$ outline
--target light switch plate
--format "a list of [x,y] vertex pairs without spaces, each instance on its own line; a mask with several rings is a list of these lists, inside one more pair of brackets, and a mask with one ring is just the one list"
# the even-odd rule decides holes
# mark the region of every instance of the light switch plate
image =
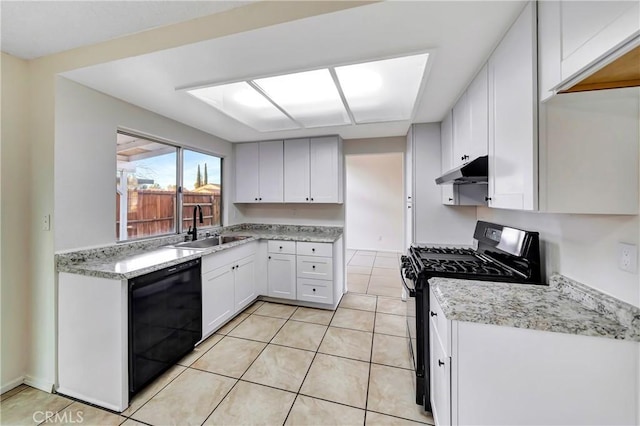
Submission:
[[618,263],[619,269],[632,273],[637,273],[637,246],[632,244],[624,243],[618,243]]

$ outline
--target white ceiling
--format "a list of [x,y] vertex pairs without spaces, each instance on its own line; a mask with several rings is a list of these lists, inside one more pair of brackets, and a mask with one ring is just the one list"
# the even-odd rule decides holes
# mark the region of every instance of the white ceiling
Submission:
[[[453,1],[397,1],[382,2],[269,27],[68,72],[64,76],[87,86],[233,142],[332,134],[339,134],[346,139],[405,135],[411,122],[436,122],[441,120],[482,64],[523,7],[525,2]],[[178,89],[209,83],[221,83],[384,58],[419,52],[430,52],[428,75],[413,120],[401,122],[338,126],[325,128],[262,133],[232,119]]]
[[31,59],[56,53],[74,48],[93,44],[157,27],[188,20],[220,12],[251,3],[247,1],[104,1],[10,1],[2,0],[0,4],[1,20],[1,51],[25,59]]

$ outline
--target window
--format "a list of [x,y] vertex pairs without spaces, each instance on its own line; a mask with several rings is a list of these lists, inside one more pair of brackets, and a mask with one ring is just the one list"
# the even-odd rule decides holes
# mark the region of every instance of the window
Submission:
[[201,227],[221,225],[222,159],[215,156],[186,149],[123,132],[117,132],[116,208],[116,235],[118,241],[183,232],[193,225],[193,210],[196,205],[202,206],[204,224],[197,224]]

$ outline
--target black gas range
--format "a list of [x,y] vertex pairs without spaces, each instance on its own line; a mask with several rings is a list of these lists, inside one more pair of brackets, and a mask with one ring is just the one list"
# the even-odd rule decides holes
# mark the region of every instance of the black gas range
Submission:
[[429,387],[429,336],[428,315],[430,294],[428,280],[433,277],[534,284],[542,284],[540,260],[539,235],[535,232],[531,232],[482,221],[478,221],[474,232],[475,248],[440,247],[420,245],[412,245],[408,250],[407,255],[402,257],[401,277],[407,302],[407,328],[409,334],[416,378],[416,403],[424,406],[426,411],[431,411],[431,401]]

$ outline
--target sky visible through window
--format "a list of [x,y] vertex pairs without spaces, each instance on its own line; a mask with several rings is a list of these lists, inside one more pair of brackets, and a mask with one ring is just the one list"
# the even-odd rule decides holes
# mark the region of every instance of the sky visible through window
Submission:
[[[155,183],[159,185],[161,189],[174,189],[170,186],[175,184],[176,175],[175,170],[176,161],[175,152],[163,155],[136,161],[136,178],[153,179]],[[199,164],[202,178],[204,178],[204,164],[207,163],[208,183],[220,184],[221,168],[221,162],[220,158],[209,155],[187,150],[183,150],[184,163],[183,167],[184,173],[184,180],[183,185],[186,190],[194,190],[197,177],[197,170]]]

